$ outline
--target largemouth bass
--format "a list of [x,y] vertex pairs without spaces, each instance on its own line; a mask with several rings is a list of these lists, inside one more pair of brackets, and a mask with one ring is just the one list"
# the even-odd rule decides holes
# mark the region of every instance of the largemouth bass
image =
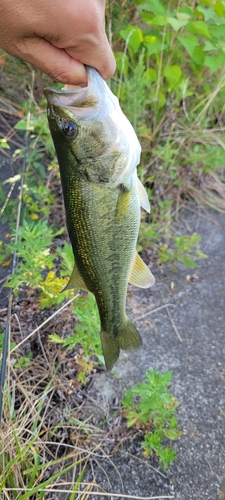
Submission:
[[75,266],[66,289],[83,289],[92,292],[96,298],[101,324],[101,340],[106,367],[110,370],[119,356],[120,349],[127,350],[138,348],[142,342],[138,331],[128,318],[125,311],[127,288],[128,282],[140,287],[147,288],[154,284],[154,278],[149,269],[136,252],[136,246],[140,222],[140,206],[150,211],[147,193],[138,178],[136,168],[140,161],[141,148],[133,128],[123,113],[116,98],[98,72],[92,68],[88,68],[88,86],[84,88],[79,87],[57,90],[45,89],[48,105],[48,120],[58,159],[62,185],[68,231],[75,259]]

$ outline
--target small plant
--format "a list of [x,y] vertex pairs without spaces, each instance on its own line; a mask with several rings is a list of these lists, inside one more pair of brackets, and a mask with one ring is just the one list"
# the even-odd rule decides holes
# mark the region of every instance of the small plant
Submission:
[[134,427],[142,432],[144,438],[142,444],[145,456],[156,454],[165,470],[176,457],[175,451],[164,445],[163,442],[165,439],[176,440],[181,434],[178,428],[175,412],[178,402],[167,388],[172,378],[172,373],[169,371],[162,374],[153,369],[145,373],[147,381],[139,384],[127,390],[126,394],[122,402],[122,413],[127,422],[127,427]]
[[53,269],[54,265],[55,254],[50,252],[50,247],[53,241],[54,237],[62,233],[61,229],[56,231],[44,221],[28,222],[24,221],[18,232],[18,243],[11,242],[7,245],[7,249],[12,251],[16,250],[19,261],[15,274],[10,276],[6,286],[14,288],[14,293],[18,293],[20,286],[28,286],[36,289],[39,293],[40,307],[49,307],[57,303],[61,303],[65,298],[65,294],[59,294],[66,282],[65,278],[58,277]]
[[[85,383],[86,375],[93,369],[96,364],[104,364],[104,359],[102,355],[102,351],[99,331],[100,333],[100,323],[98,310],[94,296],[90,292],[86,297],[77,297],[76,305],[72,307],[72,311],[80,322],[74,327],[74,332],[64,339],[56,334],[51,334],[49,337],[50,341],[60,344],[69,351],[79,346],[81,350],[82,354],[80,357],[79,354],[76,358],[77,363],[80,367],[78,377],[78,381]],[[97,363],[92,358],[94,355],[97,359]]]
[[202,252],[201,250],[193,248],[201,241],[201,236],[195,233],[191,235],[185,235],[174,237],[172,238],[173,244],[173,248],[168,248],[168,245],[163,244],[158,247],[159,263],[169,262],[174,265],[176,261],[178,261],[189,267],[194,268],[198,266],[192,257],[192,255],[202,258],[207,258],[207,255]]
[[[4,339],[5,335],[4,333],[0,333],[0,358],[1,360],[2,349],[3,351]],[[10,350],[14,348],[16,345],[15,343],[11,342],[10,343]]]
[[[78,297],[76,301],[76,305],[72,307],[72,313],[75,315],[79,322],[75,327],[73,332],[67,338],[62,338],[56,334],[51,334],[49,337],[50,341],[60,344],[69,351],[80,345],[82,352],[82,357],[78,356],[77,361],[81,369],[77,379],[84,383],[87,372],[93,369],[95,362],[90,361],[90,357],[95,356],[99,362],[104,364],[104,360],[102,354],[101,344],[99,332],[100,330],[100,324],[99,315],[95,299],[92,293],[88,293],[87,295]],[[61,279],[65,277],[68,279],[72,272],[74,265],[74,258],[72,248],[68,243],[65,243],[63,248],[57,248],[57,252],[61,260],[60,275]],[[42,301],[43,304],[44,297]]]
[[1,150],[2,149],[10,149],[10,147],[6,138],[2,138],[1,140],[0,138],[0,152]]
[[[44,152],[47,152],[50,157],[54,157],[55,153],[54,148],[49,131],[47,116],[45,110],[45,105],[46,101],[44,99],[39,105],[34,101],[26,100],[20,107],[25,116],[26,117],[17,122],[15,129],[20,130],[26,132],[27,130],[32,133],[30,139],[30,152],[28,156],[28,161],[39,171],[44,178],[45,176],[45,170],[43,164],[40,160],[44,157]],[[27,121],[26,116],[30,111],[30,121],[28,125]],[[33,161],[35,164],[33,165]]]
[[[143,220],[142,221],[140,227],[140,233],[138,243],[138,250],[139,252],[147,248],[155,248],[158,252],[158,244],[160,240],[164,241],[169,242],[171,238],[172,225],[175,212],[172,208],[173,200],[161,200],[159,197],[158,202],[158,206],[154,206],[152,207],[150,216],[147,216],[147,220]],[[150,218],[151,216],[151,220],[148,220]],[[145,214],[142,215],[145,217]]]
[[74,257],[73,253],[72,246],[65,242],[63,248],[57,247],[57,252],[62,262],[62,264],[60,268],[60,275],[63,277],[67,277],[71,275],[74,267]]
[[103,360],[101,344],[99,332],[100,332],[100,322],[98,310],[94,296],[89,292],[86,298],[79,297],[75,306],[71,307],[73,312],[79,320],[79,324],[76,327],[76,332],[77,342],[83,346],[84,354],[85,356],[89,356],[92,351],[101,361]]
[[25,355],[27,356],[21,356],[16,362],[14,366],[14,368],[25,368],[30,366],[32,357],[33,357],[33,353],[31,352],[29,352]]
[[[31,360],[32,356],[33,358],[32,352],[29,352],[25,355],[27,356],[20,356],[17,360],[14,365],[14,368],[21,368],[30,366]],[[5,334],[4,333],[0,333],[0,362],[1,360],[4,343]],[[15,348],[17,344],[13,342],[10,342],[9,349],[10,351]]]

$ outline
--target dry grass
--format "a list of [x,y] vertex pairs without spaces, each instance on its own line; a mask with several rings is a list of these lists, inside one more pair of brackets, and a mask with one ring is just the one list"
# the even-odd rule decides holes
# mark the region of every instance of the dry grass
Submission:
[[18,498],[50,498],[42,495],[47,492],[50,484],[51,491],[57,490],[60,483],[60,489],[70,486],[71,493],[77,487],[77,493],[91,490],[93,486],[97,486],[95,480],[82,484],[82,477],[90,457],[95,458],[104,455],[103,445],[107,432],[98,428],[91,423],[91,418],[85,420],[82,416],[82,408],[85,398],[81,398],[82,391],[73,376],[73,360],[68,361],[55,347],[45,345],[45,357],[37,355],[30,365],[22,369],[13,368],[15,352],[8,364],[7,381],[4,392],[4,407],[0,432],[0,483],[2,487],[3,498],[11,499]]

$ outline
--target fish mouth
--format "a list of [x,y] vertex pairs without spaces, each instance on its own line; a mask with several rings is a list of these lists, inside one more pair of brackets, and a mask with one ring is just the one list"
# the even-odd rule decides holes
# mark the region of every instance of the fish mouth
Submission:
[[49,103],[54,106],[60,107],[64,107],[89,108],[95,106],[99,103],[99,97],[102,92],[102,86],[107,84],[103,81],[99,74],[95,69],[90,67],[86,67],[88,75],[88,82],[87,86],[79,86],[65,85],[61,90],[57,90],[50,88],[45,88],[44,93]]
[[64,107],[77,105],[82,103],[85,102],[87,94],[87,87],[83,88],[84,87],[74,86],[75,87],[69,89],[65,88],[65,87],[60,90],[57,90],[49,88],[44,89],[44,93],[49,103],[53,105],[58,106]]

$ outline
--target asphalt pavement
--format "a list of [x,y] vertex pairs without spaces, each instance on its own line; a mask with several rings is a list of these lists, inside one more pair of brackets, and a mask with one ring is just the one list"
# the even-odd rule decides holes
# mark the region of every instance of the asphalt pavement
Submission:
[[[170,388],[180,404],[177,410],[177,416],[182,436],[175,442],[170,442],[171,446],[176,449],[177,459],[169,468],[164,477],[142,463],[131,458],[126,449],[113,461],[123,478],[124,494],[143,497],[172,495],[176,500],[225,500],[225,215],[212,211],[202,212],[193,204],[181,213],[179,230],[187,233],[187,228],[192,232],[196,232],[202,236],[200,248],[209,258],[198,260],[198,267],[194,270],[178,264],[175,271],[167,265],[161,270],[152,269],[156,279],[156,285],[147,291],[134,288],[129,292],[128,311],[143,337],[143,347],[137,352],[123,353],[114,370],[120,375],[120,384],[127,387],[145,379],[145,372],[153,367],[162,372],[172,370],[174,377]],[[91,391],[100,405],[104,401],[110,403],[119,393],[112,374],[97,376]],[[113,468],[105,462],[104,466],[111,484],[111,492],[121,493],[121,483]],[[133,444],[133,456],[138,452]]]

